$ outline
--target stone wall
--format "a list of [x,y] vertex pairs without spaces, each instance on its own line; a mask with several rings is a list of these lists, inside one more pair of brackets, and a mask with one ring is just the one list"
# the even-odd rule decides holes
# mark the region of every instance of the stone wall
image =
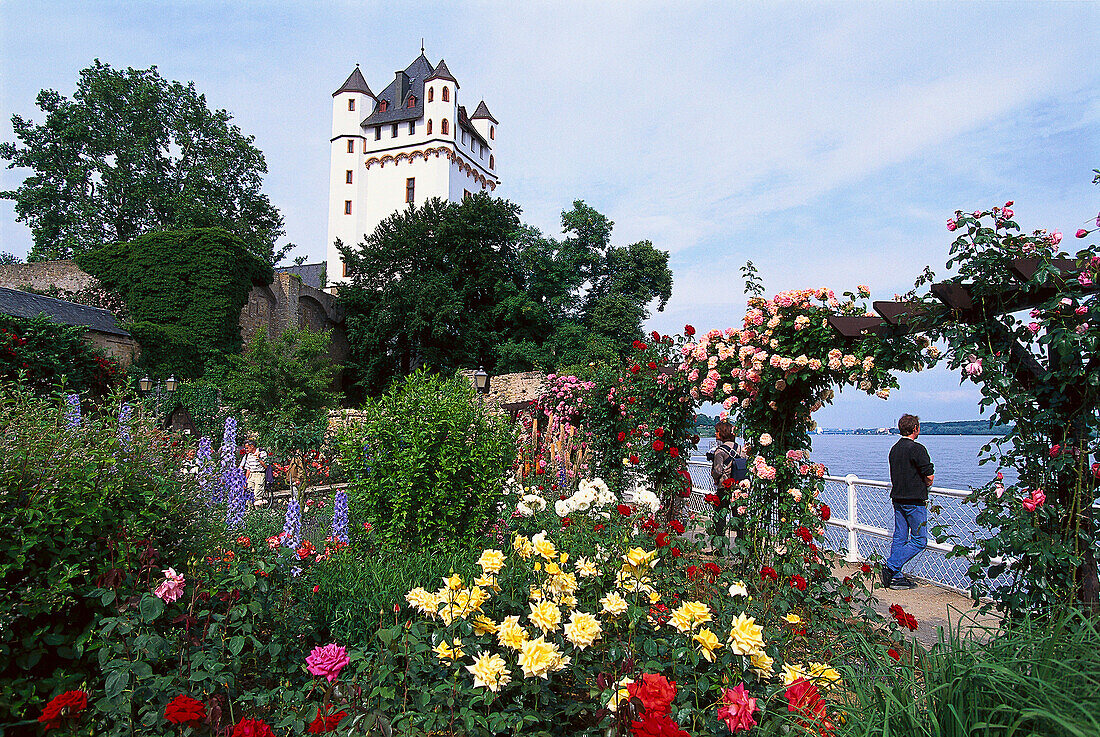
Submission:
[[57,260],[20,264],[0,265],[0,287],[15,289],[29,287],[39,291],[55,288],[62,292],[75,292],[95,287],[99,283],[93,276],[81,270],[74,260]]
[[123,368],[127,368],[140,357],[141,349],[140,344],[132,337],[115,334],[104,333],[88,330],[84,337],[92,345],[100,349],[109,357],[117,359]]

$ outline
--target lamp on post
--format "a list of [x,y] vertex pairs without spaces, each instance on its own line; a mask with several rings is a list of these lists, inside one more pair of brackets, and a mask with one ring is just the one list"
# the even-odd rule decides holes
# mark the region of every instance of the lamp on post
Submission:
[[153,383],[151,379],[147,375],[138,381],[138,386],[139,390],[142,395],[144,395],[148,393],[152,387]]
[[171,393],[177,390],[178,382],[175,378],[173,374],[165,381],[165,388],[167,392]]
[[483,366],[479,366],[478,371],[474,373],[475,386],[478,393],[482,395],[487,395],[489,391],[490,377],[488,373],[484,370]]

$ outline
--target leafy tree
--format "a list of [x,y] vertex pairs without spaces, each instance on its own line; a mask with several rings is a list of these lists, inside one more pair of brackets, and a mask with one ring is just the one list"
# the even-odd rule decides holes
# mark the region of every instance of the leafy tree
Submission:
[[155,68],[117,70],[97,60],[82,72],[72,100],[52,90],[42,90],[35,101],[46,117],[41,125],[15,114],[11,122],[19,143],[0,142],[0,156],[9,161],[8,168],[27,168],[33,172],[17,190],[1,192],[0,197],[14,201],[19,220],[28,223],[35,239],[29,260],[69,258],[113,242],[126,242],[148,232],[199,227],[220,227],[240,237],[254,254],[275,264],[286,251],[274,254],[275,241],[283,234],[283,218],[260,190],[267,163],[250,136],[243,135],[226,110],[210,110],[194,85],[164,80]]
[[159,232],[140,236],[129,242],[110,243],[77,258],[81,267],[98,278],[105,288],[117,292],[125,302],[134,321],[128,328],[143,347],[138,366],[156,375],[189,378],[200,376],[207,362],[241,350],[239,318],[253,285],[269,284],[272,278],[271,267],[252,253],[241,239],[219,228]]
[[0,252],[0,265],[9,265],[21,263],[21,259],[10,252]]
[[336,368],[329,356],[330,335],[329,331],[313,331],[307,328],[286,330],[277,338],[272,340],[263,328],[257,331],[243,353],[229,356],[226,363],[211,368],[210,377],[222,387],[222,400],[235,409],[244,410],[247,429],[257,432],[265,444],[299,446],[297,436],[304,430],[312,436],[322,436],[327,423],[327,410],[336,404],[336,395],[331,389]]

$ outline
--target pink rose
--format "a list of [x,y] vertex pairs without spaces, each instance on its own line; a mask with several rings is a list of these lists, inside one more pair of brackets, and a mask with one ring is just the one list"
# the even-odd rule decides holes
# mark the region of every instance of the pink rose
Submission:
[[964,368],[965,373],[970,376],[980,376],[983,370],[982,363],[982,359],[973,355],[969,357],[969,361]]
[[1078,238],[1084,238],[1088,235],[1088,231],[1087,230],[1082,228],[1077,231],[1075,235]]
[[331,683],[338,677],[340,672],[350,661],[345,648],[334,643],[328,645],[315,647],[306,659],[307,669],[310,674],[317,677],[324,677]]
[[1031,492],[1031,496],[1021,501],[1023,505],[1028,511],[1034,512],[1037,507],[1042,506],[1045,501],[1045,495],[1042,489],[1036,489]]
[[1028,324],[1028,328],[1033,334],[1037,334],[1040,328],[1040,324],[1036,322],[1032,322]]
[[1055,230],[1049,237],[1050,241],[1052,245],[1058,245],[1062,239],[1062,232]]
[[947,229],[950,231],[955,231],[957,228],[957,222],[953,219],[948,219],[947,224]]
[[997,483],[994,487],[995,492],[998,499],[1002,497],[1004,493],[1005,489],[1003,484]]
[[176,601],[182,597],[184,590],[185,580],[182,574],[178,574],[174,569],[170,568],[162,571],[166,578],[157,587],[154,592],[157,597],[162,599],[166,603],[171,603]]
[[758,709],[755,698],[750,697],[746,691],[743,684],[739,684],[735,689],[724,689],[722,702],[717,714],[719,720],[724,721],[732,734],[742,730],[747,731],[757,724],[754,718],[754,714]]
[[1093,284],[1090,272],[1086,270],[1079,273],[1078,280],[1081,285],[1087,287]]

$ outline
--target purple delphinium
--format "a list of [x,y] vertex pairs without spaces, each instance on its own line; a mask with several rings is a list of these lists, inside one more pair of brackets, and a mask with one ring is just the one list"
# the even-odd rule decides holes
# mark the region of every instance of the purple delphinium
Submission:
[[215,480],[215,484],[221,486],[214,491],[215,503],[223,501],[229,502],[232,498],[232,488],[230,484],[231,477],[228,472],[236,467],[236,452],[237,420],[232,417],[227,417],[225,421],[223,437],[220,453],[220,474]]
[[209,504],[218,503],[216,497],[218,490],[218,485],[214,483],[212,460],[212,441],[206,437],[202,437],[199,441],[196,454],[197,480],[205,502]]
[[132,413],[132,407],[128,404],[123,404],[120,409],[118,420],[117,436],[123,449],[127,451],[131,450],[131,435],[129,425]]
[[336,492],[334,503],[334,512],[331,535],[335,541],[346,544],[349,542],[348,533],[348,500],[346,492],[343,488]]
[[68,408],[66,415],[66,426],[71,429],[79,427],[81,422],[81,409],[79,396],[76,394],[70,394],[65,397]]
[[237,528],[241,526],[249,505],[246,497],[247,485],[244,470],[237,468],[233,468],[223,474],[229,488],[229,503],[227,509],[227,526]]
[[287,548],[296,549],[300,546],[301,526],[301,509],[297,495],[292,493],[287,509],[283,531],[283,543]]

